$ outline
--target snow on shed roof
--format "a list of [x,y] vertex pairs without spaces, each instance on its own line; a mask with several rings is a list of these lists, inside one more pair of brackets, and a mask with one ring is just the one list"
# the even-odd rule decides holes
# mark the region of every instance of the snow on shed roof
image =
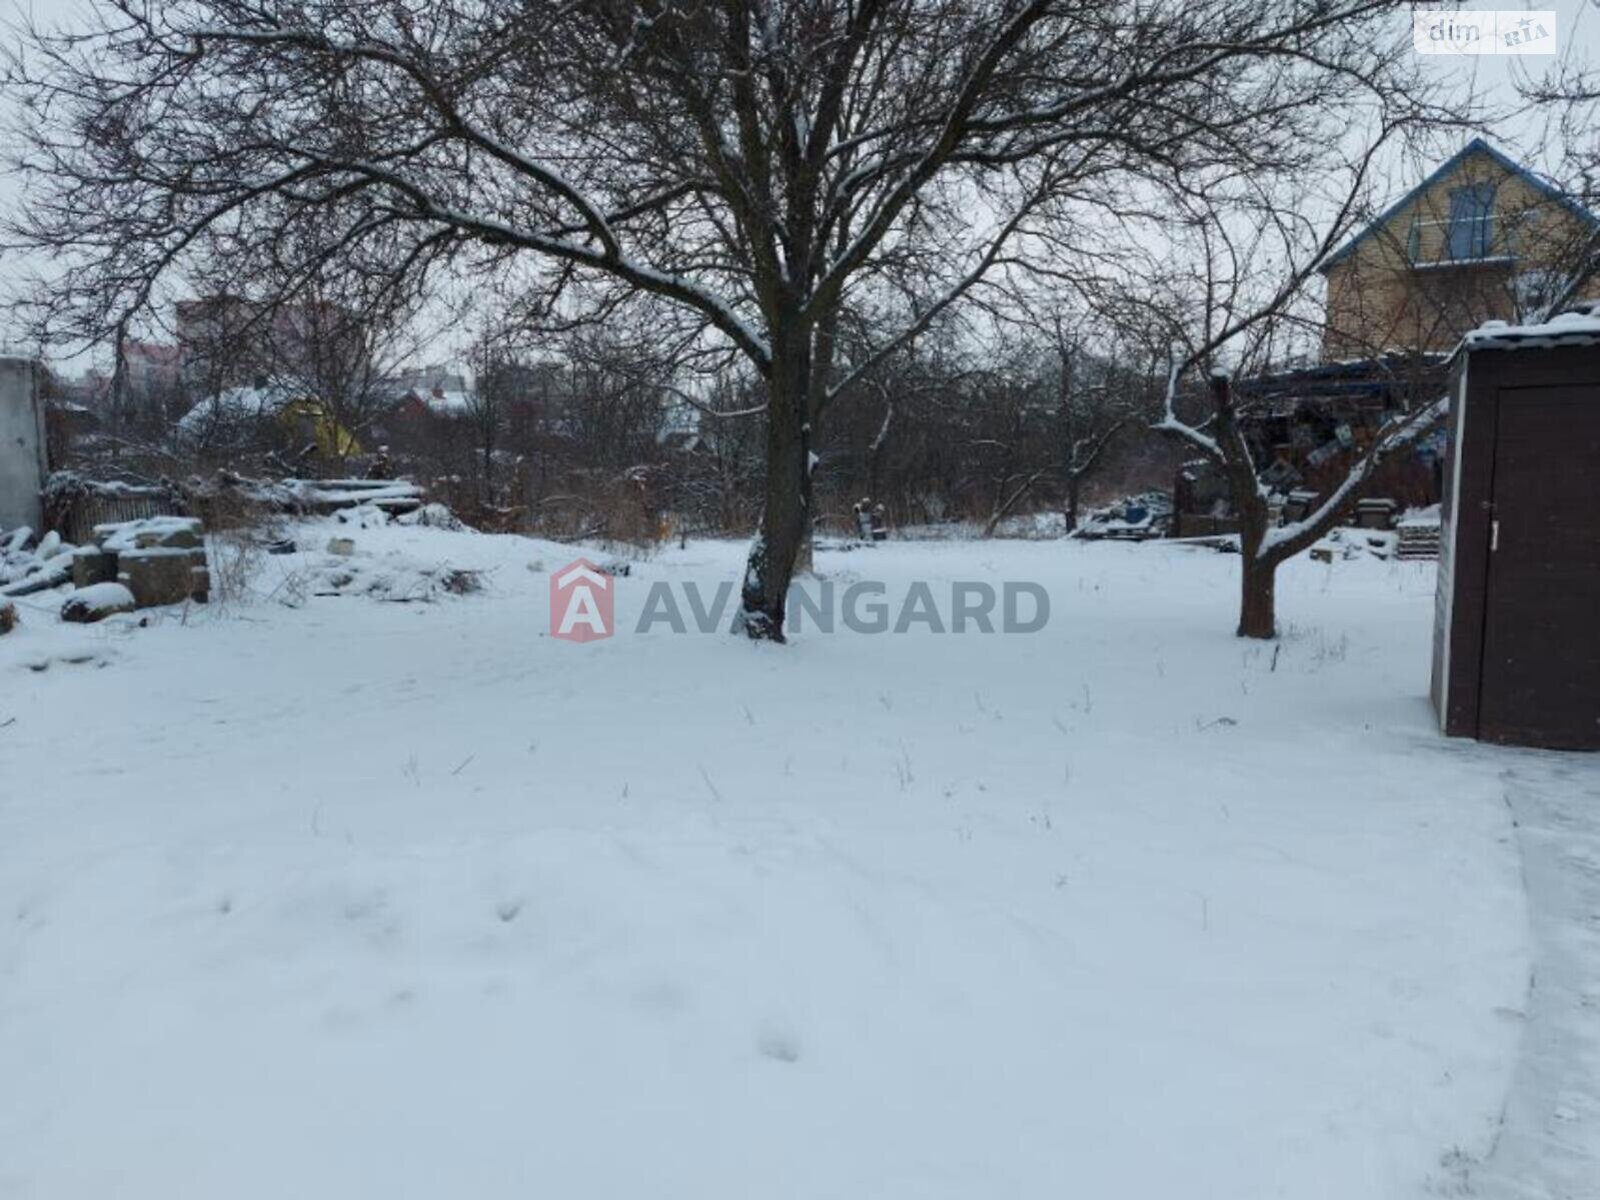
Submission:
[[1557,315],[1544,323],[1529,325],[1510,325],[1503,321],[1489,321],[1464,336],[1460,347],[1466,349],[1520,349],[1570,345],[1585,345],[1600,344],[1600,313],[1568,312]]

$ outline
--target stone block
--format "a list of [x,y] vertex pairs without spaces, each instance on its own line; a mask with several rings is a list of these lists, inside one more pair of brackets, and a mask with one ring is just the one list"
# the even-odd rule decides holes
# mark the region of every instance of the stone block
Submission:
[[60,614],[62,621],[77,623],[93,623],[116,613],[131,611],[135,606],[134,597],[128,588],[118,583],[98,583],[76,592],[67,598],[63,604]]
[[209,596],[209,574],[203,549],[160,548],[125,551],[117,556],[118,580],[130,590],[139,608],[179,603],[192,599],[204,603]]
[[117,577],[117,555],[90,547],[84,547],[74,552],[72,564],[72,579],[75,586],[81,589],[102,582],[114,582]]

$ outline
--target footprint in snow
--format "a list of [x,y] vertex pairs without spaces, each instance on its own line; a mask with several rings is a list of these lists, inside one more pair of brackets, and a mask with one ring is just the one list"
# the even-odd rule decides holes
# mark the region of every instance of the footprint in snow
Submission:
[[777,1062],[790,1063],[798,1061],[800,1054],[799,1041],[793,1035],[783,1031],[769,1030],[759,1036],[757,1042],[757,1050],[763,1057]]
[[643,984],[635,989],[632,998],[635,1008],[641,1012],[657,1016],[672,1016],[685,1010],[689,1005],[689,997],[683,988],[668,980],[660,980]]

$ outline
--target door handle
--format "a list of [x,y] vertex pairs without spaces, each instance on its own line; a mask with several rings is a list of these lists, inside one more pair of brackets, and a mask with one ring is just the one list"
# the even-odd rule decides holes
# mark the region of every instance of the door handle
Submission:
[[1491,553],[1497,552],[1498,548],[1500,529],[1500,522],[1496,519],[1491,520],[1491,534],[1490,549]]

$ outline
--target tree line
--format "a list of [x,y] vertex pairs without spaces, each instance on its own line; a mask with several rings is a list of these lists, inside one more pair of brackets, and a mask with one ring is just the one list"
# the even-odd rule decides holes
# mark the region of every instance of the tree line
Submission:
[[[782,640],[787,586],[818,510],[817,477],[833,426],[878,422],[880,470],[911,450],[900,418],[917,404],[929,420],[973,395],[943,385],[888,401],[882,380],[927,350],[921,340],[942,321],[979,313],[1011,320],[1041,293],[1126,335],[1158,335],[1166,380],[1158,428],[1227,469],[1246,523],[1242,634],[1272,636],[1271,571],[1338,512],[1283,535],[1257,521],[1257,464],[1235,434],[1228,368],[1272,356],[1301,319],[1294,307],[1318,261],[1362,216],[1388,147],[1460,123],[1410,49],[1407,5],[1371,0],[416,0],[94,0],[86,27],[29,30],[9,59],[7,85],[24,103],[21,169],[31,200],[11,225],[18,244],[57,255],[64,268],[33,308],[43,337],[103,337],[152,304],[161,282],[221,266],[233,280],[268,281],[283,302],[335,272],[375,306],[414,304],[428,289],[507,296],[527,330],[641,322],[760,405],[759,518],[740,592],[743,626],[752,637]],[[1048,441],[1017,436],[1042,414],[1017,375],[995,370],[984,384],[983,466],[959,470],[993,512],[1069,467],[1022,443],[1092,454],[1096,436],[1056,428]],[[1400,444],[1429,418],[1426,404],[1385,430],[1373,455]],[[1343,500],[1371,470],[1357,463]]]

